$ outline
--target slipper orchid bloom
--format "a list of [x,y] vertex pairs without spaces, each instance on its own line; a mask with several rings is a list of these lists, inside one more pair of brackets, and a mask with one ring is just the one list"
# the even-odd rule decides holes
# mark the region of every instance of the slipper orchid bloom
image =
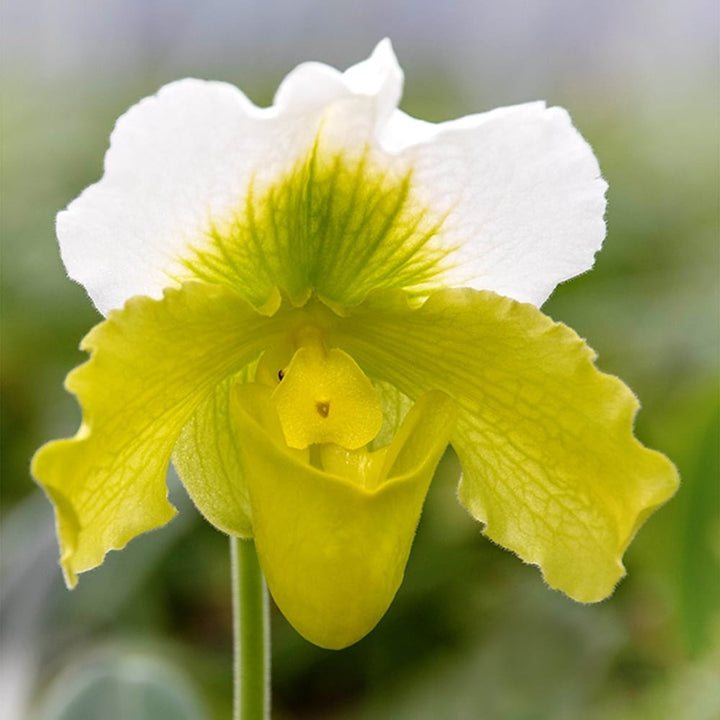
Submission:
[[194,503],[211,524],[227,534],[254,539],[261,566],[278,607],[302,635],[324,648],[342,648],[362,638],[382,617],[400,585],[429,483],[448,443],[455,449],[463,469],[457,497],[491,539],[540,568],[547,583],[583,603],[607,597],[624,573],[621,555],[646,517],[673,494],[678,481],[673,464],[632,436],[638,401],[622,381],[596,370],[593,351],[568,327],[554,322],[538,309],[558,283],[589,269],[604,237],[605,188],[595,157],[562,109],[532,102],[433,125],[397,110],[403,78],[388,41],[381,42],[370,58],[341,73],[321,63],[303,64],[285,77],[270,108],[259,108],[229,84],[188,79],[169,84],[122,115],[112,135],[102,178],[58,215],[57,230],[64,265],[105,317],[82,341],[91,358],[67,376],[67,389],[78,397],[84,416],[76,437],[49,442],[34,456],[33,473],[55,506],[62,566],[68,586],[134,537],[168,522],[176,512],[167,500],[166,471],[171,460]]

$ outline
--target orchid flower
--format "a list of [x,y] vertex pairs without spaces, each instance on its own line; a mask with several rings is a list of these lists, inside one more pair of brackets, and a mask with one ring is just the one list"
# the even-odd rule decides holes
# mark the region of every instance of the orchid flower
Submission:
[[382,618],[401,582],[429,483],[446,446],[451,443],[463,467],[457,497],[490,539],[540,568],[546,583],[583,603],[606,598],[624,573],[622,554],[642,523],[677,487],[676,469],[663,455],[642,446],[632,435],[638,401],[621,381],[596,369],[593,351],[571,330],[538,310],[557,284],[590,268],[604,237],[605,184],[592,151],[563,110],[532,102],[433,125],[397,110],[404,78],[387,40],[366,60],[341,73],[321,63],[301,64],[284,79],[270,108],[259,108],[229,84],[188,79],[169,84],[122,115],[112,135],[102,178],[58,215],[57,232],[64,265],[105,317],[81,342],[91,358],[68,375],[66,385],[82,404],[83,420],[75,437],[49,442],[35,456],[32,471],[54,504],[66,585],[137,535],[167,523],[176,512],[167,500],[166,473],[170,460],[198,509],[219,531],[253,540],[274,601],[300,634],[322,647],[341,648],[361,639]]

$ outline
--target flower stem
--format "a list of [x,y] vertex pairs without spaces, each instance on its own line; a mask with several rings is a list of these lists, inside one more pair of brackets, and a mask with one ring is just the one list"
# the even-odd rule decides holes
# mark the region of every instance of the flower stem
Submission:
[[240,539],[230,536],[232,582],[234,666],[234,691],[233,720],[268,720],[270,716],[270,640],[268,591],[258,561],[253,541]]

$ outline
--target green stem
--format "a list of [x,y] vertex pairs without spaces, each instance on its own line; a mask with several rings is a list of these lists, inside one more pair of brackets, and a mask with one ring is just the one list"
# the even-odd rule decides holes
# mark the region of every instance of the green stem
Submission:
[[267,588],[258,561],[253,541],[240,539],[230,536],[232,579],[234,668],[234,693],[233,720],[268,720],[270,716],[270,651],[269,606]]

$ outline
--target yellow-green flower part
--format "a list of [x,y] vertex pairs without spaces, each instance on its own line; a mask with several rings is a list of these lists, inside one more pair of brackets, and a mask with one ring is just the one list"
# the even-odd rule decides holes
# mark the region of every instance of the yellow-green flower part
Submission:
[[74,438],[49,442],[33,457],[33,473],[55,506],[63,572],[70,588],[79,574],[101,564],[106,553],[172,518],[164,476],[171,460],[191,497],[208,521],[225,533],[254,539],[268,586],[280,610],[304,637],[323,647],[341,648],[359,640],[381,619],[400,585],[429,484],[448,443],[463,463],[458,498],[493,540],[540,568],[547,583],[583,603],[604,599],[623,575],[622,554],[645,518],[674,493],[678,480],[673,464],[632,437],[638,401],[621,381],[596,369],[592,350],[570,329],[549,319],[538,308],[558,283],[589,268],[604,236],[604,185],[593,153],[562,110],[534,102],[435,125],[417,120],[397,110],[403,78],[387,40],[368,59],[343,73],[313,62],[299,67],[281,84],[272,107],[260,110],[232,86],[189,80],[173,83],[131,109],[117,122],[102,177],[57,217],[60,248],[69,275],[83,284],[105,318],[82,341],[90,360],[70,373],[66,385],[83,407],[83,422]]

